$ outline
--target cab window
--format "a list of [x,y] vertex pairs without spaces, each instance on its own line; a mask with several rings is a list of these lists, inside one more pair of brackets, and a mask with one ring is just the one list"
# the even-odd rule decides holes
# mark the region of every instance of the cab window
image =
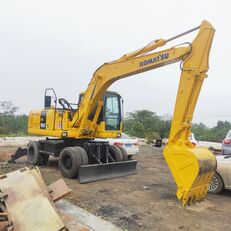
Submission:
[[105,103],[106,103],[105,108],[105,122],[106,130],[120,130],[120,97],[117,95],[109,94],[106,96]]

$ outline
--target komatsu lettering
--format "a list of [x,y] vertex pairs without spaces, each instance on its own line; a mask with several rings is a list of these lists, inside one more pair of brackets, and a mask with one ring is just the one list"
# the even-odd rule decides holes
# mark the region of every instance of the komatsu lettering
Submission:
[[143,61],[139,63],[139,66],[142,67],[148,65],[152,63],[155,63],[163,60],[168,59],[169,55],[169,53],[163,53],[165,54],[160,54],[157,56]]

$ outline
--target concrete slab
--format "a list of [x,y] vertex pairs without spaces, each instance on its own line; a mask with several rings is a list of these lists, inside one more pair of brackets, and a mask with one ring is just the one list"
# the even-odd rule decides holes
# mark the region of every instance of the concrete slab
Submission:
[[71,231],[119,231],[123,231],[122,230],[110,223],[100,218],[81,208],[65,200],[61,200],[54,204],[56,204],[56,206],[61,213],[64,221],[66,225],[69,229]]

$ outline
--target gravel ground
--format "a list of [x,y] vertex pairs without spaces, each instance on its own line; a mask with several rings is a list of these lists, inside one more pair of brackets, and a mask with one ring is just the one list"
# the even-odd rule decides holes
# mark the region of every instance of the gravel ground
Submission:
[[[141,231],[156,231],[185,230],[189,231],[194,230],[204,231],[209,230],[230,230],[231,222],[229,213],[231,209],[230,198],[231,200],[231,191],[225,191],[221,194],[217,195],[208,195],[206,199],[202,202],[189,207],[183,208],[175,196],[176,188],[175,184],[163,157],[162,150],[154,148],[151,146],[142,146],[139,155],[135,158],[139,161],[137,175],[86,184],[79,184],[77,180],[64,179],[73,192],[67,199],[77,205],[113,223],[124,230]],[[25,166],[26,164],[26,158],[21,158],[17,164],[4,164],[4,159],[17,148],[9,144],[8,146],[0,145],[0,174],[9,172]],[[51,159],[48,165],[40,168],[45,180],[49,184],[62,176],[58,170],[56,159]]]

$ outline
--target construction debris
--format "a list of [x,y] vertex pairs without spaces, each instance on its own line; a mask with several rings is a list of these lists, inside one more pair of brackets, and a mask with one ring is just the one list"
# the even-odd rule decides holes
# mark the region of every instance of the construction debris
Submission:
[[[65,215],[64,220],[68,219],[68,223],[70,231],[78,231],[76,230],[83,231],[122,231],[121,229],[108,222],[105,221],[99,217],[98,217],[87,211],[71,203],[66,200],[61,200],[57,203],[57,207],[61,213]],[[83,223],[85,227],[80,228]]]
[[22,231],[29,231],[33,230],[40,231],[56,231],[67,230],[56,209],[54,202],[57,201],[70,193],[71,191],[62,179],[59,180],[47,187],[38,168],[37,167],[30,169],[26,167],[16,171],[0,176],[0,231],[9,231],[13,230]]

